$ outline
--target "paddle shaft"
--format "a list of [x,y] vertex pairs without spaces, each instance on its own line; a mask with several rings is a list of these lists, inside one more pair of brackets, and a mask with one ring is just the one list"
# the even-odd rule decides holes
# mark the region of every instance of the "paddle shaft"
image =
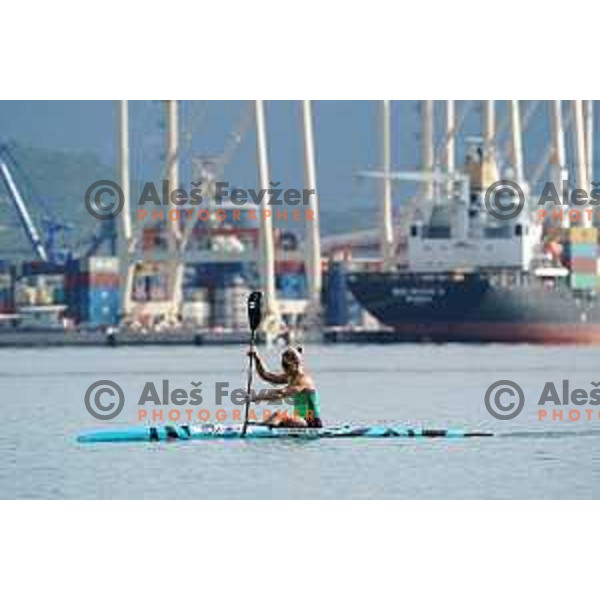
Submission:
[[[250,349],[253,350],[256,343],[256,333],[260,325],[262,314],[262,296],[261,292],[255,291],[250,294],[248,298],[248,317],[251,334],[250,345]],[[252,389],[252,381],[254,362],[254,354],[250,352],[249,359],[249,365],[247,389],[247,398],[245,408],[245,412],[244,421],[241,433],[241,437],[245,436],[248,424],[249,408]]]
[[[247,386],[247,398],[245,406],[245,411],[243,427],[241,433],[242,438],[245,434],[247,429],[250,403],[250,395],[252,391],[252,381],[254,362],[254,355],[250,353],[249,360],[249,368]],[[252,330],[251,335],[251,348],[253,348],[255,344],[255,339],[256,337],[255,330]]]

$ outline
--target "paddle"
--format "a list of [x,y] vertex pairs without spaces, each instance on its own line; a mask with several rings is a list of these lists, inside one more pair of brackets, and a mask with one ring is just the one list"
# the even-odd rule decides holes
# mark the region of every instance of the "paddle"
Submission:
[[[256,334],[262,318],[262,293],[259,291],[254,291],[249,296],[247,302],[248,318],[251,334],[250,347],[254,346],[256,342]],[[245,436],[248,424],[249,409],[250,403],[250,395],[252,391],[253,361],[253,355],[249,355],[249,364],[247,388],[248,400],[246,400],[244,421],[241,433],[241,437]]]

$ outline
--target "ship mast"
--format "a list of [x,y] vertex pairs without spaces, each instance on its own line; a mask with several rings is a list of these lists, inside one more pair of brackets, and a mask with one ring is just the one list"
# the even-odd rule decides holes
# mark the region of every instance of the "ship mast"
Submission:
[[[550,103],[552,127],[552,150],[550,163],[551,165],[551,176],[557,193],[562,197],[563,183],[569,180],[566,158],[565,135],[563,117],[562,104],[562,100],[555,100]],[[563,209],[562,228],[569,228],[569,223],[568,206]]]
[[[274,262],[273,224],[271,218],[260,218],[260,263],[261,285],[265,298],[264,309],[265,314],[263,325],[269,339],[276,334],[280,323],[280,316],[276,296]],[[270,182],[264,104],[263,100],[255,100],[255,112],[257,139],[258,175],[260,189],[266,190],[270,189]]]
[[594,127],[593,102],[592,100],[584,100],[585,122],[587,167],[587,174],[590,180],[594,180],[594,166],[593,161],[594,139],[593,141]]
[[[442,152],[442,166],[444,171],[449,174],[454,172],[456,167],[455,160],[456,132],[456,125],[455,108],[456,104],[454,100],[448,100],[446,103],[446,109],[445,116],[446,120],[445,129],[444,146]],[[453,184],[450,178],[446,185],[446,193],[450,196],[453,192]]]
[[[427,173],[433,173],[434,167],[434,104],[432,100],[421,101],[422,123],[422,164],[423,170]],[[433,199],[433,180],[428,178],[423,181],[422,194],[427,201]]]
[[446,172],[451,173],[455,170],[455,138],[456,134],[455,129],[455,100],[448,100],[446,103],[446,142],[444,154],[444,165]]
[[392,220],[392,181],[389,176],[391,172],[391,157],[392,153],[391,140],[391,101],[387,100],[383,100],[381,104],[381,112],[382,170],[387,176],[382,179],[382,202],[380,218],[381,222],[380,226],[381,232],[381,252],[385,269],[391,268],[394,260],[394,244]]
[[481,171],[481,184],[483,190],[487,189],[491,184],[498,180],[497,169],[495,159],[494,145],[496,132],[495,129],[495,100],[483,101],[483,121],[484,143]]
[[495,100],[488,100],[483,102],[483,114],[484,136],[484,141],[486,149],[491,149],[493,146],[495,134]]
[[315,325],[319,322],[320,314],[322,282],[320,236],[319,221],[319,205],[317,192],[315,150],[312,111],[312,104],[310,100],[303,100],[302,105],[303,137],[304,143],[305,189],[315,190],[315,194],[310,194],[308,207],[312,212],[312,218],[306,220],[306,233],[307,237],[306,248],[306,266],[308,290],[308,300],[307,315],[309,323]]
[[[180,253],[181,233],[179,220],[170,218],[167,213],[169,231],[168,240],[168,247],[170,268],[167,276],[169,283],[169,299],[171,316],[175,317],[181,313],[183,273],[184,268],[183,259]],[[167,175],[168,205],[168,213],[177,209],[172,200],[172,192],[179,187],[179,134],[178,101],[169,99],[166,103],[167,119]]]
[[524,182],[523,154],[522,147],[522,135],[521,120],[519,100],[510,100],[511,126],[511,131],[512,137],[511,142],[511,150],[515,181],[522,187]]
[[132,303],[131,299],[132,293],[133,275],[131,263],[132,241],[132,233],[130,209],[130,173],[128,101],[122,100],[117,102],[118,140],[118,165],[119,183],[123,196],[123,206],[119,218],[119,226],[117,242],[118,248],[121,295],[121,316],[130,315],[132,310]]
[[[576,161],[576,176],[575,187],[578,189],[589,190],[589,180],[587,172],[588,158],[586,150],[583,110],[583,102],[580,100],[572,100],[572,106],[575,141]],[[590,228],[592,223],[590,217],[584,208],[581,217],[581,225],[585,228]]]

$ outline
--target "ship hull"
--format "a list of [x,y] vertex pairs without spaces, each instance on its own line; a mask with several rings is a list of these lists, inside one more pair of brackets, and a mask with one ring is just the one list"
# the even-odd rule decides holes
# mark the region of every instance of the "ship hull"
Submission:
[[428,342],[443,343],[447,342],[466,343],[519,343],[542,344],[600,344],[600,325],[584,325],[534,324],[525,326],[508,325],[504,323],[465,323],[425,324],[402,324],[394,327],[394,340],[401,342]]
[[600,302],[594,293],[575,293],[565,285],[553,285],[514,274],[473,274],[457,276],[452,274],[434,273],[369,273],[352,273],[348,279],[349,288],[359,303],[382,323],[394,330],[394,339],[398,341],[410,341],[494,343],[587,344],[600,344]]

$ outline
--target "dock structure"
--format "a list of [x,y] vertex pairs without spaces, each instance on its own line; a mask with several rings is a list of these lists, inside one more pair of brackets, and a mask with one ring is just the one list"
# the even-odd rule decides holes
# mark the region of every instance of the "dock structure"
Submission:
[[[297,134],[302,139],[302,175],[311,218],[305,218],[304,237],[275,226],[267,206],[258,206],[255,201],[240,205],[236,197],[216,188],[245,131],[254,127],[257,189],[263,200],[281,183],[272,180],[270,161],[268,103],[262,100],[248,101],[236,132],[230,136],[221,155],[193,158],[193,181],[202,180],[203,208],[209,208],[206,220],[174,196],[181,189],[180,164],[182,160],[180,102],[170,99],[161,103],[165,114],[163,204],[156,210],[168,216],[158,224],[140,218],[133,222],[132,184],[130,134],[130,102],[116,101],[116,147],[118,181],[123,197],[123,207],[116,222],[116,246],[101,257],[97,248],[64,265],[65,294],[56,296],[56,306],[65,306],[57,317],[88,327],[120,327],[110,333],[113,343],[135,343],[137,333],[162,344],[172,330],[173,337],[193,344],[235,339],[247,329],[244,300],[251,289],[262,289],[266,303],[261,339],[273,340],[284,334],[289,342],[295,329],[322,337],[328,326],[352,329],[358,322],[385,331],[357,302],[343,282],[347,275],[362,271],[398,274],[456,263],[461,270],[492,267],[500,259],[471,255],[467,241],[488,235],[481,203],[484,191],[501,177],[514,180],[527,196],[546,171],[561,193],[565,185],[585,189],[593,177],[593,101],[549,101],[550,144],[538,176],[525,170],[524,151],[528,124],[538,102],[510,101],[448,102],[420,101],[420,170],[414,173],[396,169],[400,156],[393,156],[393,116],[401,113],[391,100],[380,100],[374,128],[377,133],[377,170],[359,172],[358,177],[376,179],[371,210],[379,215],[373,228],[326,236],[321,236],[319,182],[316,159],[317,149],[312,101],[300,101]],[[57,268],[43,231],[35,229],[10,163],[0,161],[0,175],[37,257]],[[568,229],[567,246],[578,252],[591,252],[593,221],[584,210],[581,221],[570,223],[570,210],[564,210],[561,226]],[[17,290],[20,298],[46,298],[58,291],[58,272],[36,268],[21,276],[43,276],[41,285],[26,282]],[[587,256],[573,256],[571,284],[576,290],[600,289],[600,279]],[[28,319],[19,317],[9,285],[0,285],[2,313],[17,329]],[[479,138],[457,138],[474,103],[481,109]],[[515,237],[537,228],[526,222],[530,210],[514,218]],[[416,195],[394,212],[394,198],[411,188]],[[457,167],[456,148],[466,141],[468,155],[465,164]],[[450,251],[444,237],[449,226],[460,246]],[[497,223],[490,247],[499,245],[505,234]],[[416,248],[417,232],[426,233],[427,248]],[[262,214],[259,218],[239,219],[253,212]],[[348,339],[336,329],[335,340]],[[526,270],[519,257],[518,268]]]
[[[185,310],[183,292],[186,264],[213,265],[216,271],[222,265],[255,265],[258,276],[256,283],[263,292],[265,300],[265,316],[262,327],[267,338],[275,338],[291,324],[303,323],[303,327],[320,327],[321,298],[323,283],[319,222],[319,208],[312,109],[311,101],[301,101],[301,128],[304,147],[304,181],[306,189],[316,191],[308,196],[308,209],[313,217],[306,220],[305,244],[287,249],[275,235],[272,218],[261,218],[255,226],[234,226],[210,219],[208,223],[200,224],[196,215],[191,219],[167,219],[167,226],[151,228],[139,223],[137,228],[132,226],[130,207],[131,188],[128,101],[118,101],[117,106],[117,146],[119,182],[125,198],[124,209],[119,217],[118,241],[121,287],[121,325],[136,326],[158,321],[176,326]],[[165,168],[169,199],[168,212],[182,210],[173,203],[172,192],[179,187],[180,130],[177,100],[165,101],[166,121],[166,164]],[[252,101],[256,140],[257,188],[268,191],[273,185],[270,174],[266,104],[263,100]],[[222,212],[244,213],[246,208],[229,204],[221,198],[216,202],[215,182],[223,165],[211,165],[205,159],[195,176],[203,180],[203,193],[209,206]],[[277,298],[280,278],[290,282],[295,274],[306,279],[306,291],[300,296]],[[162,276],[164,291],[160,294],[136,295],[140,278],[156,278]],[[226,240],[225,244],[210,244],[203,251],[194,246],[194,238],[206,230],[213,240]],[[163,239],[161,244],[146,243],[140,237]],[[291,275],[286,280],[284,265],[292,265]],[[224,296],[220,293],[219,300],[210,292],[211,300],[219,303]]]

